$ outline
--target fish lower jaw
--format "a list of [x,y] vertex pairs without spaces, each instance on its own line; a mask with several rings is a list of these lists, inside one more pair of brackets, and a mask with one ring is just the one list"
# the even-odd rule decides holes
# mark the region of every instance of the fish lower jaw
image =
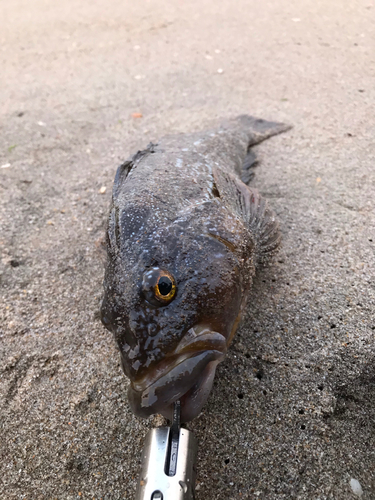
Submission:
[[[198,380],[191,389],[180,398],[181,402],[181,418],[182,422],[190,421],[197,417],[206,403],[211,391],[217,366],[220,361],[213,361],[207,365],[205,369],[200,376]],[[170,420],[172,420],[173,410],[173,405],[171,405],[161,414]]]
[[181,418],[183,422],[189,421],[196,417],[200,412],[208,398],[211,390],[217,365],[224,358],[226,351],[207,350],[196,353],[172,367],[169,371],[142,390],[137,390],[132,383],[128,391],[129,402],[132,410],[136,415],[145,418],[158,412],[170,420],[172,418],[173,408],[173,403],[177,400],[181,400]]

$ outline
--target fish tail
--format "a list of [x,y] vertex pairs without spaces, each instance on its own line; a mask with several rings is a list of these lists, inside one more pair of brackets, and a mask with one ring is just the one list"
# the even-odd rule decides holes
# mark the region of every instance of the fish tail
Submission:
[[232,143],[237,143],[237,150],[241,152],[242,156],[241,160],[241,164],[237,164],[235,169],[243,182],[247,185],[254,176],[254,170],[258,162],[256,155],[252,149],[252,147],[273,136],[289,130],[291,125],[280,122],[274,122],[265,120],[248,115],[241,115],[233,119],[227,121],[223,123],[222,128],[232,137]]
[[[279,224],[274,212],[270,208],[266,199],[261,196],[257,190],[243,185],[242,190],[242,195],[247,199],[246,208],[246,216],[249,228],[254,238],[256,258],[256,265],[264,265],[271,259],[281,245],[281,235],[279,229]],[[274,122],[261,119],[248,115],[241,115],[234,119],[235,124],[248,134],[248,151],[243,164],[242,177],[243,182],[247,184],[253,175],[253,168],[257,162],[256,156],[250,148],[255,145],[275,135],[282,133],[291,129],[291,125],[280,122]]]
[[247,115],[241,115],[231,121],[233,125],[248,134],[248,148],[249,148],[275,135],[285,132],[292,128],[291,125],[280,122],[273,122]]

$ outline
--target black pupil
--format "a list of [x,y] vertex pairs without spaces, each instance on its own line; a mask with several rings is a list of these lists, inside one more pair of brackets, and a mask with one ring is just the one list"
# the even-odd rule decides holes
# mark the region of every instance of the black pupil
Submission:
[[161,277],[158,283],[158,285],[159,291],[161,295],[166,296],[171,292],[172,288],[172,284],[171,280],[167,277]]

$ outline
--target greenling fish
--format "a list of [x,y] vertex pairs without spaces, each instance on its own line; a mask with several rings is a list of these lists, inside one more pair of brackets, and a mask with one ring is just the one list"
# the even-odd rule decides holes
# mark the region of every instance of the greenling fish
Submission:
[[210,393],[217,365],[223,360],[237,327],[249,293],[256,267],[276,250],[280,241],[278,226],[273,213],[258,192],[246,185],[256,158],[250,148],[271,136],[287,130],[288,125],[270,122],[244,115],[226,122],[219,128],[202,133],[169,136],[139,152],[119,167],[115,178],[107,234],[108,259],[104,281],[104,295],[101,308],[102,322],[114,335],[119,347],[123,369],[130,380],[128,396],[133,413],[144,418],[158,412],[170,419],[175,400],[181,400],[181,417],[183,421],[191,420],[199,414]]

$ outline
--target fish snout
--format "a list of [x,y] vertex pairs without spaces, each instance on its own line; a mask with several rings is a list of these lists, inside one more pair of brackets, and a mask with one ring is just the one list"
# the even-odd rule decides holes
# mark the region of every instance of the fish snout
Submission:
[[140,379],[132,381],[128,391],[129,400],[132,410],[136,415],[144,418],[159,412],[167,418],[172,418],[173,403],[181,399],[181,417],[183,421],[190,421],[199,414],[209,395],[211,390],[217,365],[223,360],[227,351],[227,341],[223,335],[198,325],[188,330],[174,351],[170,353],[159,363],[151,369]]

